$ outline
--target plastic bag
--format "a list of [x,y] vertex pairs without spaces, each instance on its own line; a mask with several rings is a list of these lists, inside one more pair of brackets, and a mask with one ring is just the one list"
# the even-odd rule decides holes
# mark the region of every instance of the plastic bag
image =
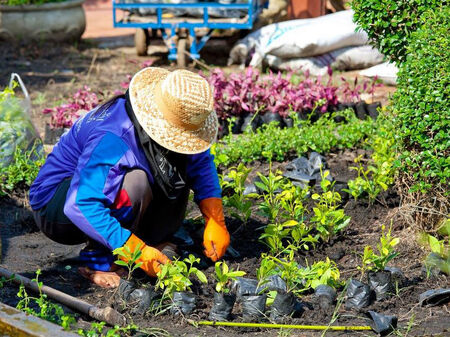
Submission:
[[[0,93],[0,166],[7,166],[12,162],[16,148],[25,151],[34,150],[37,156],[43,155],[43,145],[38,133],[31,119],[31,101],[27,90],[22,80],[18,74],[12,73],[10,78],[9,87]],[[13,90],[17,82],[24,95],[24,99],[15,96]]]
[[242,316],[244,320],[249,322],[254,321],[258,321],[264,318],[265,308],[267,298],[266,293],[262,295],[252,295],[242,296],[241,300],[242,310]]
[[233,294],[226,294],[214,292],[214,304],[211,310],[209,315],[209,319],[213,321],[225,321],[229,320],[234,304],[236,300],[236,296]]
[[173,304],[170,309],[170,312],[175,315],[177,315],[181,313],[185,315],[189,314],[195,309],[196,305],[196,296],[194,293],[188,292],[174,292],[172,300]]

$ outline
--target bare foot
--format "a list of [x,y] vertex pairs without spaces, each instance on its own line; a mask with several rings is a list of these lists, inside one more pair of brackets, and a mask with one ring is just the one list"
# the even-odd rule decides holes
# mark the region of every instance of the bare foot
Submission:
[[110,270],[106,272],[104,271],[96,271],[91,269],[87,267],[80,267],[78,270],[81,275],[95,284],[103,288],[115,288],[119,286],[120,281],[121,277],[126,276],[127,272],[123,268],[113,265]]

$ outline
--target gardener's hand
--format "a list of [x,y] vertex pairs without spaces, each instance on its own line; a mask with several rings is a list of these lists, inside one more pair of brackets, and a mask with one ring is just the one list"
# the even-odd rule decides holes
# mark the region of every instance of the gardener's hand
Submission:
[[230,242],[230,237],[227,229],[225,223],[222,203],[222,199],[218,198],[209,198],[201,201],[199,205],[201,211],[205,219],[205,228],[203,240],[204,249],[204,254],[214,262],[220,259],[225,253]]
[[143,241],[133,234],[132,234],[125,244],[129,247],[131,252],[133,252],[137,249],[140,249],[142,253],[139,259],[136,260],[136,264],[140,262],[143,264],[139,267],[144,270],[149,276],[156,277],[157,274],[161,269],[160,265],[168,263],[170,261],[167,256],[162,253],[157,249],[146,245]]

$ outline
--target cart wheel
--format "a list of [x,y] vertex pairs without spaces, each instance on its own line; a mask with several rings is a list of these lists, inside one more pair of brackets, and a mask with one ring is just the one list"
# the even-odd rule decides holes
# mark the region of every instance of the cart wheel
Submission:
[[149,33],[147,29],[136,29],[135,36],[134,40],[135,42],[136,51],[138,56],[143,56],[147,55],[147,51],[149,39]]
[[187,66],[189,62],[189,56],[184,52],[189,50],[189,46],[188,39],[186,38],[179,38],[177,46],[177,63],[178,67],[183,67],[183,68]]

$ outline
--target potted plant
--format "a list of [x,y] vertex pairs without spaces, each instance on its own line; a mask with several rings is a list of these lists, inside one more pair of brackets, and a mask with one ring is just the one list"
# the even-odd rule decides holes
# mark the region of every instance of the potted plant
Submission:
[[162,266],[161,270],[157,275],[157,282],[154,288],[160,288],[164,290],[163,299],[168,299],[172,300],[171,311],[174,314],[188,314],[192,312],[196,304],[196,297],[190,288],[193,284],[190,279],[191,275],[196,276],[200,282],[206,284],[207,280],[205,274],[192,265],[199,263],[200,259],[191,254],[182,261],[175,260]]
[[386,264],[398,255],[398,253],[394,251],[394,247],[399,243],[399,238],[392,238],[391,233],[391,227],[386,234],[384,224],[382,227],[382,233],[379,244],[377,246],[379,255],[375,254],[371,246],[366,246],[362,258],[362,267],[358,267],[361,271],[363,276],[366,271],[367,271],[369,286],[375,291],[377,300],[383,299],[387,297],[389,293],[392,293],[394,288],[391,277],[391,272],[386,269]]
[[0,0],[0,40],[17,41],[39,41],[48,40],[58,42],[79,40],[84,32],[86,24],[85,15],[82,5],[85,0]]
[[231,312],[235,302],[236,298],[235,294],[232,294],[230,290],[231,281],[236,279],[247,274],[243,271],[235,270],[230,269],[225,262],[216,262],[215,267],[215,277],[217,282],[216,284],[214,296],[214,305],[209,315],[209,319],[215,321],[225,321],[229,319]]

